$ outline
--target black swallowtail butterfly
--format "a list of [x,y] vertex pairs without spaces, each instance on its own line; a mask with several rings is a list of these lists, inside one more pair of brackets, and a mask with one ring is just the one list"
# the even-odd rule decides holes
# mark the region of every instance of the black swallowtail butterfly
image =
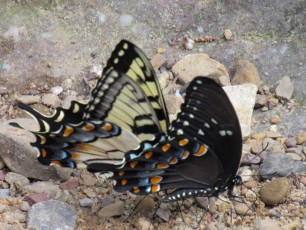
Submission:
[[242,148],[242,138],[239,122],[233,107],[227,96],[220,86],[211,79],[203,77],[197,77],[192,80],[186,91],[186,97],[176,120],[170,125],[162,93],[152,66],[142,51],[130,42],[122,40],[114,50],[92,95],[89,103],[85,105],[74,101],[69,109],[57,108],[53,116],[48,117],[21,103],[17,104],[23,109],[34,117],[40,125],[39,131],[33,133],[36,137],[36,141],[31,145],[38,150],[38,159],[40,163],[47,165],[53,164],[73,168],[85,168],[90,172],[113,172],[111,179],[116,180],[115,190],[121,192],[129,191],[136,194],[147,194],[162,191],[173,191],[166,195],[163,201],[168,202],[194,196],[216,196],[227,189],[230,195],[234,185],[239,183],[240,178],[236,176],[240,161]]

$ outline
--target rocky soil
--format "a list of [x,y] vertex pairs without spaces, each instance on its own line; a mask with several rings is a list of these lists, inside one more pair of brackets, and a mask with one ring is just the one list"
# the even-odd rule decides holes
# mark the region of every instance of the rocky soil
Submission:
[[[164,1],[145,2],[121,1],[104,2],[96,1],[76,1],[72,4],[65,1],[4,1],[0,6],[0,122],[0,170],[0,229],[226,229],[306,229],[306,119],[305,96],[306,54],[305,1],[276,1],[264,2],[232,1],[170,1],[165,5]],[[86,103],[109,55],[117,42],[126,37],[145,50],[156,70],[165,98],[170,117],[174,119],[181,103],[187,83],[197,75],[210,76],[224,86],[237,110],[245,139],[239,175],[243,178],[243,185],[235,188],[235,193],[242,200],[226,202],[226,194],[220,199],[195,198],[176,203],[158,205],[158,196],[139,197],[129,194],[118,194],[112,188],[112,183],[101,175],[94,175],[84,171],[44,167],[37,162],[35,153],[29,144],[33,139],[29,132],[9,126],[7,122],[17,118],[18,123],[27,129],[34,130],[36,125],[32,120],[19,118],[27,116],[15,106],[16,101],[20,101],[50,115],[57,106],[68,107],[72,99]]]

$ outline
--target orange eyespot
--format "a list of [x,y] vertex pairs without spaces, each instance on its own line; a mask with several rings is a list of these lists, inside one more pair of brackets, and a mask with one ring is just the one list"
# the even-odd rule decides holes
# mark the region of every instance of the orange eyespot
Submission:
[[185,159],[189,156],[189,152],[188,151],[184,151],[183,155],[182,156],[183,161]]
[[127,183],[127,180],[125,179],[124,178],[121,182],[121,183],[124,187]]
[[171,166],[172,165],[177,163],[178,161],[178,159],[176,158],[172,158],[170,161]]
[[166,144],[161,147],[162,151],[166,152],[167,151],[170,149],[171,145],[170,144]]
[[50,165],[58,165],[58,166],[62,167],[64,166],[60,163],[62,162],[56,161],[52,161]]
[[134,162],[130,162],[130,166],[131,168],[135,168],[138,163],[137,161],[132,161]]
[[92,124],[88,124],[84,126],[81,128],[85,131],[88,131],[89,132],[95,129],[95,125],[94,127]]
[[136,186],[133,190],[134,193],[139,193],[140,191],[141,190],[137,187]]
[[40,139],[41,144],[45,144],[46,142],[46,138],[44,136],[38,135],[38,136]]
[[189,140],[187,139],[183,139],[179,141],[179,145],[182,146],[184,146],[189,143]]
[[70,136],[74,131],[74,129],[70,127],[66,127],[66,129],[64,131],[63,136],[66,137]]
[[156,167],[158,169],[164,169],[169,167],[168,164],[164,163],[159,163],[161,164],[157,164]]
[[103,127],[102,127],[104,131],[108,132],[112,131],[113,127],[110,123],[106,123],[106,125],[105,123]]
[[162,177],[160,176],[156,176],[152,178],[150,178],[150,183],[153,184],[157,184],[161,182],[162,181]]
[[45,149],[41,149],[41,155],[44,159],[45,157],[46,159],[47,153]]
[[119,171],[118,174],[120,176],[122,176],[126,173],[123,171]]
[[201,145],[199,149],[195,154],[194,152],[194,156],[200,156],[204,155],[207,151],[207,150],[206,146],[202,145]]
[[159,191],[160,189],[160,185],[152,185],[151,188],[151,192],[154,193]]
[[148,152],[144,154],[145,158],[147,159],[151,158],[151,157],[153,154],[153,152]]

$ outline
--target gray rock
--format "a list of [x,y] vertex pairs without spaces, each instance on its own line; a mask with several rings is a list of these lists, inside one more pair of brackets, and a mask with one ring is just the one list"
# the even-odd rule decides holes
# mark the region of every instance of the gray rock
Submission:
[[298,174],[302,173],[306,173],[306,164],[300,161],[296,161],[291,158],[292,157],[285,155],[287,154],[275,153],[267,153],[267,155],[260,167],[259,173],[262,178],[266,179],[270,179],[273,177],[283,177],[288,175],[292,172]]
[[243,137],[249,136],[249,135],[251,131],[251,122],[254,105],[256,96],[257,88],[255,85],[251,84],[245,84],[243,85],[231,86],[227,86],[223,87],[224,90],[227,94],[230,99],[230,100],[233,105],[238,116],[242,132]]
[[279,99],[286,100],[290,100],[292,96],[293,92],[293,85],[289,77],[288,76],[284,76],[280,81],[278,86],[276,87],[275,92],[277,98]]
[[26,201],[22,201],[20,205],[20,209],[21,211],[25,211],[26,212],[30,210],[31,208],[30,204]]
[[106,198],[102,200],[101,205],[102,208],[107,206],[115,202],[114,201],[112,198],[108,197],[106,197]]
[[23,191],[23,192],[29,194],[33,193],[37,194],[38,193],[43,193],[48,196],[49,199],[55,199],[59,198],[61,194],[61,189],[60,191],[59,185],[57,185],[51,182],[47,181],[40,181],[24,186]]
[[31,119],[14,119],[1,124],[0,125],[0,146],[2,146],[0,149],[0,156],[10,170],[26,177],[31,178],[42,180],[58,180],[62,181],[68,179],[72,171],[71,169],[57,167],[51,166],[44,166],[39,163],[36,158],[37,157],[37,153],[34,148],[29,143],[35,141],[34,136],[30,132],[26,130],[13,127],[8,122],[14,122],[18,123],[23,127],[27,129],[32,129],[38,128],[36,122]]
[[156,213],[156,215],[166,222],[169,222],[171,214],[170,210],[168,209],[166,210],[159,208]]
[[108,217],[119,216],[123,215],[124,211],[124,205],[122,201],[118,201],[114,203],[107,206],[103,208],[98,212],[98,216],[103,217]]
[[2,86],[0,86],[0,95],[3,95],[8,93],[8,92],[7,88],[6,88]]
[[19,190],[21,190],[27,185],[30,183],[28,178],[24,176],[17,173],[11,172],[10,172],[6,174],[5,181],[10,184],[10,185],[15,187]]
[[92,207],[94,203],[94,201],[92,199],[88,198],[84,198],[79,201],[81,207]]
[[258,109],[263,107],[267,105],[268,100],[267,96],[258,94],[256,95],[255,108],[256,109]]
[[154,229],[154,225],[147,219],[143,217],[139,217],[141,218],[137,218],[136,220],[132,221],[132,225],[138,230],[152,230]]
[[32,104],[40,102],[40,96],[36,95],[35,96],[33,95],[23,95],[19,97],[18,96],[17,100],[25,104]]
[[0,198],[9,198],[10,196],[10,189],[0,189]]
[[286,178],[277,178],[272,181],[268,182],[261,187],[259,192],[260,196],[260,199],[267,205],[276,205],[281,203],[285,201],[286,196],[289,194],[291,186],[290,185],[290,180]]
[[58,107],[59,105],[60,107],[61,101],[57,95],[51,94],[46,94],[42,96],[42,103],[48,106],[50,106],[54,108]]
[[241,160],[241,164],[244,165],[259,164],[261,162],[261,158],[260,157],[250,153],[247,153],[243,155]]
[[62,83],[61,85],[64,90],[70,90],[72,88],[73,82],[71,79],[65,79]]
[[27,214],[18,209],[14,211],[13,215],[14,219],[20,222],[21,223],[25,223],[27,218]]
[[48,201],[41,202],[32,206],[31,210],[28,213],[27,229],[47,230],[62,229],[68,230],[72,230],[76,227],[77,211],[71,206],[63,202],[54,200],[50,200]]
[[285,153],[285,149],[284,145],[280,142],[272,139],[273,138],[265,138],[263,141],[262,145],[265,150],[271,152]]
[[182,59],[175,64],[172,68],[172,71],[176,77],[177,74],[179,78],[182,83],[185,84],[189,82],[194,78],[198,76],[203,76],[210,77],[214,79],[218,82],[219,81],[219,77],[224,76],[228,77],[229,79],[229,74],[227,70],[224,65],[215,60],[211,58],[206,54],[202,53],[198,53],[194,54],[188,55]]
[[256,223],[254,227],[255,230],[268,230],[266,229],[273,230],[278,230],[282,229],[278,223],[273,220],[269,219],[270,218],[266,218],[264,219],[258,219],[257,218]]
[[244,203],[239,203],[237,202],[234,206],[234,208],[237,214],[240,215],[244,216],[247,215],[252,215],[253,213],[253,211],[252,211],[250,206],[248,204]]
[[140,213],[141,216],[144,216],[149,217],[150,215],[150,214],[154,213],[155,209],[155,202],[152,197],[149,197],[149,196],[144,199],[143,200],[139,198],[136,202],[136,203],[140,202],[137,208],[135,209],[135,213]]

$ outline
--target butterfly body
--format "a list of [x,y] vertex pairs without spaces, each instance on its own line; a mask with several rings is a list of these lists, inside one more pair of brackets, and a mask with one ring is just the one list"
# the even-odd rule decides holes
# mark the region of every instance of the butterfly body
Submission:
[[40,130],[32,133],[36,136],[36,141],[31,145],[38,150],[38,161],[45,165],[55,164],[66,167],[77,168],[85,168],[91,172],[112,173],[111,179],[115,181],[114,189],[119,192],[130,192],[141,195],[164,191],[166,194],[163,202],[168,202],[194,196],[216,196],[227,189],[231,193],[234,185],[238,183],[239,179],[236,175],[240,160],[242,147],[242,138],[238,119],[231,103],[226,94],[218,84],[209,78],[199,77],[192,80],[186,91],[186,96],[176,120],[170,124],[162,93],[153,69],[148,60],[140,49],[128,41],[122,40],[117,46],[111,56],[101,78],[98,82],[87,105],[73,102],[69,109],[58,108],[52,117],[47,117],[22,104],[19,105],[37,120],[40,126]]

